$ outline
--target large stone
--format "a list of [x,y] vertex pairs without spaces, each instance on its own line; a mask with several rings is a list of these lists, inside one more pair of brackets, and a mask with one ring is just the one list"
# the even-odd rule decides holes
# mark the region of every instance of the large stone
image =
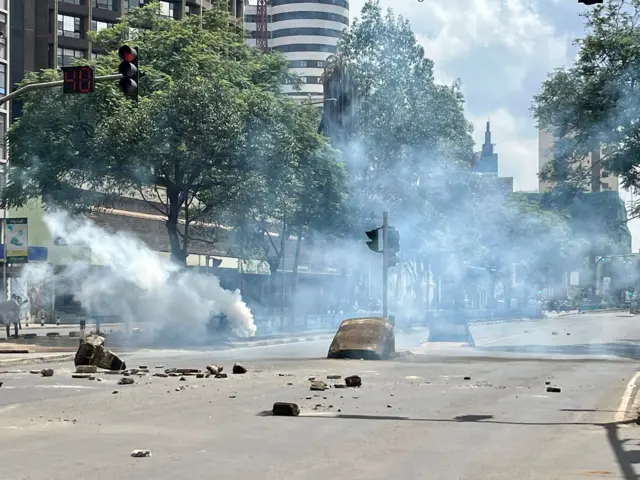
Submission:
[[216,375],[222,372],[223,371],[223,367],[224,366],[220,365],[210,364],[212,365],[207,365],[206,368],[208,370],[210,374],[215,375]]
[[310,390],[317,391],[323,391],[327,389],[329,387],[324,382],[320,381],[314,381],[312,382],[311,383]]
[[41,370],[41,375],[44,377],[49,377],[53,376],[54,372],[54,370],[49,368],[50,369],[45,369]]
[[120,385],[127,385],[134,384],[135,382],[133,378],[129,377],[124,377],[120,379],[118,383]]
[[74,362],[76,366],[93,365],[107,370],[118,371],[126,369],[126,365],[123,361],[104,346],[104,337],[89,333],[81,343],[76,354]]
[[365,318],[350,319],[343,321],[332,342],[327,357],[333,359],[339,359],[346,358],[372,360],[387,360],[395,354],[395,341],[393,327],[384,318],[372,317]]
[[300,412],[299,406],[295,403],[281,402],[276,402],[273,406],[272,411],[273,415],[278,416],[298,416]]
[[354,375],[351,376],[347,377],[344,379],[347,387],[359,387],[363,384],[362,383],[361,377]]
[[186,368],[179,368],[175,370],[177,374],[178,373],[184,375],[194,375],[202,372],[201,371],[200,369]]
[[131,451],[131,457],[140,458],[152,456],[149,450],[145,450],[138,449]]
[[232,371],[233,374],[243,374],[247,373],[247,369],[243,366],[239,364],[234,364]]

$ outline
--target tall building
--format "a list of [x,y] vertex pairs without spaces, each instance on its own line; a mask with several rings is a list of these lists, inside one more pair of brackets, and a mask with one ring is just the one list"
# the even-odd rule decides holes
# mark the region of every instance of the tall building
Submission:
[[[337,51],[337,44],[344,31],[349,25],[349,2],[344,0],[271,0],[268,2],[266,19],[268,34],[268,48],[274,51],[283,52],[288,60],[291,71],[301,76],[303,84],[302,91],[295,91],[291,85],[283,85],[283,91],[300,101],[312,96],[314,100],[321,100],[323,93],[322,78],[327,58]],[[260,21],[257,5],[246,6],[245,25],[250,34],[249,45],[257,46],[258,25]]]
[[[10,51],[12,60],[10,71],[11,84],[15,85],[23,79],[26,72],[36,71],[70,65],[77,58],[96,58],[101,54],[87,38],[88,31],[99,31],[105,28],[111,28],[123,14],[127,13],[130,9],[145,4],[147,0],[0,0],[11,3],[12,16],[10,26],[11,47]],[[182,2],[175,1],[161,1],[162,14],[167,17],[179,19],[182,13]],[[210,8],[216,0],[185,0],[185,14],[199,14],[202,8]],[[230,13],[241,21],[243,17],[245,0],[228,0]],[[14,117],[20,114],[20,102],[14,102],[12,113]]]
[[488,176],[495,177],[495,184],[502,190],[506,192],[513,192],[513,177],[502,177],[498,176],[498,155],[494,150],[495,146],[492,142],[492,135],[490,121],[487,121],[483,144],[480,152],[474,152],[474,158],[473,169],[476,173]]
[[[610,191],[619,192],[619,178],[601,167],[597,167],[592,172],[591,178],[585,180],[585,190],[589,192]],[[549,168],[553,160],[553,154],[552,150],[555,140],[552,133],[543,129],[539,129],[538,134],[538,171],[540,175],[546,168]],[[551,191],[554,186],[553,182],[546,182],[539,178],[539,191],[543,193]],[[592,165],[592,154],[591,154],[582,161],[587,168]]]

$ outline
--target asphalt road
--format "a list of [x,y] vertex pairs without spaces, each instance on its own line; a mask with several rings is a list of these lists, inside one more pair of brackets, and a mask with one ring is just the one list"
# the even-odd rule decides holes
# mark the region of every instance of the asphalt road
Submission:
[[[324,359],[328,341],[212,352],[176,351],[141,351],[127,356],[130,367],[144,362],[155,372],[157,366],[202,368],[208,363],[223,363],[228,371],[236,360],[243,363],[250,372],[221,379],[139,377],[134,385],[117,386],[118,375],[98,375],[104,381],[71,379],[72,365],[51,365],[57,372],[51,379],[28,374],[29,366],[0,375],[0,479],[92,479],[258,478],[287,479],[504,479],[638,478],[633,468],[640,470],[640,428],[631,422],[635,415],[622,399],[637,368],[640,319],[609,314],[568,317],[548,321],[474,326],[475,349],[445,345],[421,345],[425,335],[398,336],[397,346],[415,351],[390,362],[334,361]],[[330,374],[362,376],[363,386],[357,389],[331,388],[323,392],[309,391],[309,376],[324,379]],[[292,401],[299,404],[303,414],[295,419],[265,415],[275,401]],[[151,458],[130,458],[133,449],[150,449]],[[562,388],[562,393],[546,393],[546,380]]]

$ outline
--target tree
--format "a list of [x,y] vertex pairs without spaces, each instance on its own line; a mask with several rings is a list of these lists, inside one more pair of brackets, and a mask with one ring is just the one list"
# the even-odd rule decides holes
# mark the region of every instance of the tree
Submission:
[[551,153],[556,160],[544,174],[544,178],[585,188],[592,181],[599,183],[599,178],[592,178],[592,167],[583,160],[591,154],[594,164],[600,166],[596,171],[599,177],[600,168],[620,176],[625,188],[637,188],[640,184],[640,175],[637,167],[640,163],[640,125],[638,121],[639,111],[640,39],[640,0],[613,0],[601,5],[597,5],[581,14],[585,19],[587,34],[576,41],[579,51],[573,65],[554,71],[543,84],[541,91],[534,99],[532,109],[539,126],[549,131],[558,139]]
[[[243,195],[243,189],[258,181],[251,156],[273,143],[287,149],[295,141],[282,125],[264,124],[265,120],[275,115],[287,101],[280,92],[281,83],[298,81],[288,73],[286,60],[279,54],[265,54],[246,45],[243,31],[230,23],[225,9],[206,11],[202,17],[190,17],[177,21],[160,17],[157,3],[130,11],[114,28],[102,30],[95,37],[95,45],[107,54],[97,62],[97,74],[111,73],[117,69],[118,60],[115,52],[120,45],[128,43],[140,47],[140,68],[145,74],[141,81],[141,100],[135,105],[112,84],[98,84],[93,95],[64,95],[58,90],[44,90],[26,95],[22,117],[11,128],[8,136],[12,162],[9,185],[5,192],[4,203],[9,207],[20,206],[31,198],[42,196],[47,204],[69,208],[92,207],[126,192],[135,191],[165,218],[173,260],[184,266],[190,241],[195,239],[204,222],[216,224],[227,209],[232,208]],[[54,70],[28,76],[24,83],[59,77]],[[92,201],[84,194],[79,202],[79,192],[92,191]],[[287,103],[288,111],[295,112],[298,107]]]

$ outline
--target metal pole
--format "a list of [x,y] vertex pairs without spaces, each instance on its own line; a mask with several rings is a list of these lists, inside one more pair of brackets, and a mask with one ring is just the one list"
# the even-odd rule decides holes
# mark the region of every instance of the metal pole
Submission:
[[93,20],[93,0],[87,0],[88,12],[88,17],[86,30],[85,34],[87,38],[88,42],[87,53],[87,60],[90,61],[92,60],[93,44],[90,34]]
[[6,234],[7,212],[5,208],[4,212],[4,216],[2,224],[2,231],[3,255],[3,292],[4,300],[8,300],[8,293],[7,270],[7,255]]
[[52,29],[54,33],[53,38],[53,49],[52,68],[55,69],[59,68],[58,61],[58,0],[54,1],[53,29]]
[[388,247],[388,212],[384,210],[383,215],[383,280],[383,316],[386,320],[388,317]]
[[[26,85],[12,92],[4,97],[0,98],[0,105],[19,97],[31,91],[62,86],[65,83],[60,79],[59,81],[36,83]],[[122,75],[118,73],[119,74],[104,75],[95,77],[94,81],[98,82],[122,79]]]

